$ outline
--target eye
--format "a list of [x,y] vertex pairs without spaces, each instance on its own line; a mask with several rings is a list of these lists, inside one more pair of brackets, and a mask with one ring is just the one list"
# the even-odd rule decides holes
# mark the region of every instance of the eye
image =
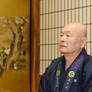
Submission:
[[69,37],[72,35],[68,34],[65,36]]
[[60,34],[60,38],[61,37],[65,34]]

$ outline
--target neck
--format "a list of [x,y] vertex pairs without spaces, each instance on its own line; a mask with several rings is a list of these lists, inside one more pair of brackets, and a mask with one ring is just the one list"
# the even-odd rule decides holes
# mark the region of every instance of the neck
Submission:
[[64,54],[64,55],[66,62],[65,69],[69,68],[70,66],[79,54],[80,54],[81,50],[80,51],[67,54]]

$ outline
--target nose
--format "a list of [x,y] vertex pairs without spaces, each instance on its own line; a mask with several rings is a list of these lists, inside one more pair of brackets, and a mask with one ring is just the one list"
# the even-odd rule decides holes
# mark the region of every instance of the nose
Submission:
[[64,35],[60,37],[61,41],[65,41],[66,39],[66,35]]

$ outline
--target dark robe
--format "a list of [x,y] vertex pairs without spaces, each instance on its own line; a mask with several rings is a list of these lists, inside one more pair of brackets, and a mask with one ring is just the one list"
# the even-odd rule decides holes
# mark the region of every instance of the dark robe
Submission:
[[[58,62],[62,62],[61,65],[61,70],[62,70],[60,74],[59,88],[58,92],[62,92],[62,90],[67,74],[70,67],[71,69],[71,65],[66,71],[65,68],[65,60],[63,55],[62,57],[56,58],[58,59],[53,60],[49,67],[47,68],[40,81],[39,88],[39,92],[57,92],[53,89],[55,89],[56,73],[58,64],[60,63]],[[78,70],[75,75],[72,83],[69,89],[69,92],[92,92],[92,56],[87,55],[84,59]]]

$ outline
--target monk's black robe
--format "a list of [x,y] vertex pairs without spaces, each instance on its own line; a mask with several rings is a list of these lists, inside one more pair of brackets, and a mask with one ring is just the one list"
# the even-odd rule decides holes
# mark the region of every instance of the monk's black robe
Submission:
[[[65,60],[64,56],[58,58],[54,60],[53,60],[49,67],[47,68],[40,81],[39,88],[39,92],[56,92],[55,90],[56,76],[57,67],[60,61],[61,63],[62,61],[61,65],[61,69],[59,70],[62,70],[60,74],[59,86],[59,90],[57,92],[63,92],[62,90],[66,77],[68,74],[67,74],[72,65],[70,66],[66,71],[65,68]],[[92,56],[87,55],[87,57],[86,55],[82,63],[76,73],[73,79],[73,81],[69,89],[69,92],[92,92]],[[75,62],[71,63],[73,64]]]

